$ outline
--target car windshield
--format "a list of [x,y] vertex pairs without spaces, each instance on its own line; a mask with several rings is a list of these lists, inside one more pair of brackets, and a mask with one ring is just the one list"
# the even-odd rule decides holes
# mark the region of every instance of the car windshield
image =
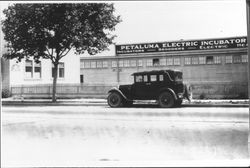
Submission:
[[175,72],[175,81],[182,81],[182,72]]

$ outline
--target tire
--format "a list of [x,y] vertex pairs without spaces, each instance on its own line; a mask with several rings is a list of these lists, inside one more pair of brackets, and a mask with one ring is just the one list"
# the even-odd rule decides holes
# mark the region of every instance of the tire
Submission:
[[175,102],[174,98],[171,93],[167,92],[162,92],[164,93],[161,93],[158,100],[160,107],[165,108],[170,108],[174,106]]
[[180,107],[183,101],[182,99],[179,99],[175,101],[175,105],[176,107]]
[[115,92],[111,92],[113,93],[110,93],[107,99],[108,104],[109,106],[114,108],[119,107],[123,106],[122,105],[122,99],[121,95]]

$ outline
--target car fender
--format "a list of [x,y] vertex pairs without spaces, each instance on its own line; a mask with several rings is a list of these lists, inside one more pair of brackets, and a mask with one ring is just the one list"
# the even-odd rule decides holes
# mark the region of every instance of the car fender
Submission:
[[167,91],[171,93],[174,97],[175,100],[177,100],[177,97],[174,91],[170,88],[163,88],[165,89],[161,89],[159,93],[159,94],[165,91]]
[[127,98],[118,88],[114,87],[112,88],[107,92],[109,93],[116,92],[122,96],[125,100],[129,100]]

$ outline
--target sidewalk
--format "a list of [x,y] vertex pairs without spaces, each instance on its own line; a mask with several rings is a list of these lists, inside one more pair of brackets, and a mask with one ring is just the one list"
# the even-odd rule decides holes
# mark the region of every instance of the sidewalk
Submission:
[[[1,101],[2,105],[13,105],[11,106],[20,105],[31,105],[29,106],[36,105],[55,105],[53,106],[60,105],[58,106],[65,105],[107,105],[107,100],[105,99],[88,98],[72,99],[58,99],[56,103],[51,102],[51,99],[30,99],[16,98],[10,97],[12,98],[2,98]],[[221,100],[215,99],[209,99],[205,100],[201,99],[194,99],[189,102],[186,100],[183,101],[182,106],[205,107],[233,107],[249,107],[249,100],[247,99],[219,99]],[[135,101],[134,104],[156,104],[156,102],[154,101]]]

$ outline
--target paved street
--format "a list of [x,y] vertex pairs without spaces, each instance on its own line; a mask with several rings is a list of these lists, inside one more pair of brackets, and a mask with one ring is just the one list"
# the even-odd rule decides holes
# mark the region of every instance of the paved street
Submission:
[[193,161],[213,160],[214,162],[222,160],[244,160],[249,158],[248,153],[249,109],[246,107],[229,108],[225,107],[208,107],[204,108],[200,107],[187,107],[168,109],[157,108],[154,106],[140,106],[132,108],[120,108],[114,109],[107,106],[92,106],[20,106],[16,107],[4,106],[2,110],[2,166],[84,166],[93,165],[90,163],[106,163],[110,161],[118,164],[123,162],[130,161],[137,163],[146,161],[152,163],[160,163],[163,161],[176,161],[180,160]]

